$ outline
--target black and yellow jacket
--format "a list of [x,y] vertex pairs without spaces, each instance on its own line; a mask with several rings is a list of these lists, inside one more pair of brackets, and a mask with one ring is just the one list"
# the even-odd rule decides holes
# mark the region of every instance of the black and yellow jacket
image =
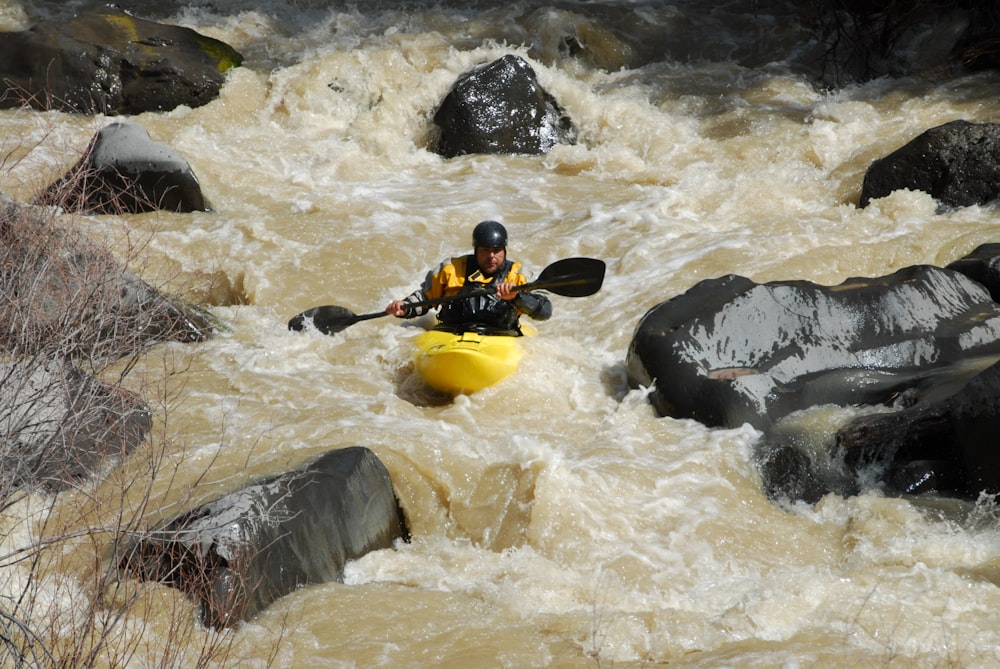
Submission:
[[[528,283],[527,277],[521,273],[521,264],[507,260],[492,277],[484,276],[478,267],[474,254],[443,261],[437,269],[428,273],[419,289],[403,300],[411,303],[468,293],[468,298],[443,304],[437,317],[444,323],[476,324],[508,330],[516,330],[519,316],[523,313],[536,320],[545,320],[552,316],[551,302],[543,295],[520,291],[514,300],[506,301],[500,299],[493,293],[482,291],[483,287],[506,281],[520,286]],[[411,317],[427,312],[410,310]]]

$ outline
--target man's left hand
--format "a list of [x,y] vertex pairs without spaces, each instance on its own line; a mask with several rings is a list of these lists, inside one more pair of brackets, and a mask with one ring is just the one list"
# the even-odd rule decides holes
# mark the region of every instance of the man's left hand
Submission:
[[496,295],[501,299],[507,301],[513,300],[517,297],[518,291],[515,290],[515,284],[508,282],[503,282],[496,285]]

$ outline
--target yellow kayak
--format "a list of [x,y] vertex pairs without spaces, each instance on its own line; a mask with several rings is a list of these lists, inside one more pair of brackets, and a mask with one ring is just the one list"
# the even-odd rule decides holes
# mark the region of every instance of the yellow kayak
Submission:
[[[415,366],[428,386],[436,390],[453,395],[469,394],[496,384],[514,372],[523,355],[519,336],[511,334],[490,334],[483,331],[452,331],[444,329],[431,329],[416,336]],[[535,330],[529,326],[522,326],[523,335],[535,335]]]

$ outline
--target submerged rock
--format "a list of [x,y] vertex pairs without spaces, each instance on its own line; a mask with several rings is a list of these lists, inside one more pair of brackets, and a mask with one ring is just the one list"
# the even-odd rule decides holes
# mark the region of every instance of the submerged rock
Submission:
[[156,209],[179,212],[203,211],[208,209],[197,178],[186,160],[169,147],[153,142],[145,128],[133,121],[119,121],[110,124],[98,131],[82,159],[71,170],[36,197],[35,204],[57,205],[68,211],[115,214],[148,212]]
[[909,189],[927,192],[945,206],[960,207],[992,202],[1000,197],[1000,123],[974,123],[958,120],[928,130],[892,153],[873,162],[865,174],[859,206],[866,207],[871,200],[887,196],[894,190]]
[[[658,40],[643,29],[649,24],[639,19],[636,12],[626,12],[620,4],[604,12],[601,7],[591,5],[586,7],[586,12],[547,5],[540,7],[523,17],[524,29],[532,38],[531,56],[551,65],[567,58],[578,59],[593,67],[612,72],[627,68],[640,68],[652,58],[661,59],[664,51],[654,48]],[[655,52],[655,57],[647,52]]]
[[467,154],[545,154],[557,143],[575,143],[576,132],[571,121],[553,97],[538,84],[536,73],[520,56],[509,55],[480,66],[460,76],[434,115],[434,122],[440,131],[435,151],[446,158]]
[[250,618],[277,599],[305,585],[342,580],[345,563],[371,551],[391,547],[396,540],[409,538],[386,468],[373,452],[361,446],[332,451],[296,470],[255,483],[202,506],[165,524],[136,541],[119,561],[124,570],[142,579],[159,581],[183,590],[201,603],[205,624],[224,628]]
[[218,97],[227,70],[240,64],[243,58],[227,44],[184,27],[142,20],[108,6],[106,10],[86,12],[67,21],[42,22],[25,31],[4,33],[0,42],[0,78],[4,83],[0,103],[3,108],[30,106],[38,109],[110,114],[136,114],[148,111],[168,111],[182,105],[198,107]]

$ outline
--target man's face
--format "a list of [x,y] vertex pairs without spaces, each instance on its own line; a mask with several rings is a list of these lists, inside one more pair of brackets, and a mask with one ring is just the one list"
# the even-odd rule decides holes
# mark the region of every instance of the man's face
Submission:
[[477,247],[475,251],[478,265],[484,275],[491,276],[498,270],[505,260],[505,248]]

